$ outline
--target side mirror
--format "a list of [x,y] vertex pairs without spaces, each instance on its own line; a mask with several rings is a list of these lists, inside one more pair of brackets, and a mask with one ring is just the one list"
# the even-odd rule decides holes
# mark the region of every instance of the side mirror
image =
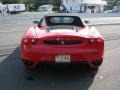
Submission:
[[39,22],[40,21],[36,20],[32,22],[35,24],[38,24]]
[[87,25],[88,24],[91,22],[86,20],[84,21]]

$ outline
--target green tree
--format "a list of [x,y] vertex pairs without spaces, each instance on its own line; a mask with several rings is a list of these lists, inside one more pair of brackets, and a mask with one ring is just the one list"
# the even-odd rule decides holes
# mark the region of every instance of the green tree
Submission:
[[19,3],[19,0],[2,0],[0,1],[4,4],[10,4],[15,3]]
[[107,2],[107,7],[106,5],[105,9],[113,9],[113,8],[117,3],[119,1],[120,1],[120,0],[110,0],[106,0]]

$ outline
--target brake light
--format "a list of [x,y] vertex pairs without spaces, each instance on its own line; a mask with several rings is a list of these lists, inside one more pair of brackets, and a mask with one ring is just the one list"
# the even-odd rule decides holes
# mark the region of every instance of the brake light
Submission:
[[36,38],[32,38],[31,40],[31,44],[36,44],[37,39]]
[[24,38],[23,41],[24,44],[28,44],[29,42],[28,38]]
[[103,41],[101,38],[97,38],[97,42],[100,43]]
[[97,41],[93,38],[91,38],[89,41],[90,44],[93,44]]
[[103,40],[100,38],[94,39],[96,38],[90,38],[89,41],[90,44],[99,43],[101,43]]

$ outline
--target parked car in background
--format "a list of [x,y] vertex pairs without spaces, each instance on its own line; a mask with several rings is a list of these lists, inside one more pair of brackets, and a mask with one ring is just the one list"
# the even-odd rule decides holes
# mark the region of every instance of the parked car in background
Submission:
[[103,12],[105,13],[112,13],[112,10],[107,10],[105,11]]
[[105,13],[120,13],[120,10],[107,10],[105,11],[103,12]]

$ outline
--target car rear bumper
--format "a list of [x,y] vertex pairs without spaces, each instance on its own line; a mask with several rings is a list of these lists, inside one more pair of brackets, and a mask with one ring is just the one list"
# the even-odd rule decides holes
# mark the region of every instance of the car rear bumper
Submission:
[[[55,57],[58,55],[70,55],[70,62],[68,63],[88,63],[91,67],[94,66],[99,66],[101,62],[103,59],[103,57],[97,49],[90,49],[84,48],[86,49],[74,48],[46,48],[48,47],[44,48],[40,48],[35,47],[31,48],[22,48],[21,54],[23,62],[26,64],[26,63],[30,65],[30,66],[34,66],[39,63],[45,63],[43,62],[52,63],[56,63],[55,61]],[[62,63],[64,63],[63,61]]]

